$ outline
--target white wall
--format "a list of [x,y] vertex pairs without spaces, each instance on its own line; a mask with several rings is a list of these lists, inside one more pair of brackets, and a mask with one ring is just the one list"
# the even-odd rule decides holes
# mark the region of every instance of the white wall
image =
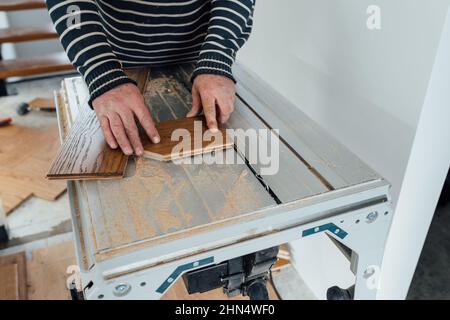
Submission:
[[[412,148],[428,89],[450,0],[322,0],[258,0],[256,10],[254,31],[249,42],[239,55],[239,60],[265,80],[336,137],[341,142],[392,183],[392,192],[395,205],[401,200],[417,207],[423,198],[418,197],[410,198],[404,184],[405,173],[417,156],[423,155],[421,150],[411,153]],[[400,212],[407,207],[399,207],[394,217],[394,224],[387,247],[386,263],[389,267],[387,281],[397,282],[396,275],[404,280],[397,287],[389,287],[389,298],[404,298],[406,294],[435,205],[433,193],[426,201],[420,212]],[[293,243],[294,257],[301,274],[319,298],[323,298],[327,287],[338,283],[344,286],[351,283],[352,277],[349,271],[342,271],[347,265],[342,257],[334,256],[332,245],[324,238],[316,238],[312,241]],[[381,7],[381,30],[371,31],[366,27],[367,7],[374,4]],[[413,216],[416,231],[421,230],[409,246],[403,240],[407,238],[402,227]],[[411,253],[403,262],[410,266],[403,273],[395,255],[404,254],[405,250]],[[442,180],[429,181],[438,187]],[[445,80],[450,83],[450,73]],[[318,275],[317,270],[327,271]],[[401,241],[402,247],[396,246]]]
[[[4,44],[2,45],[1,46],[1,51],[3,59],[12,59],[15,57],[15,53],[14,46],[11,44]],[[10,25],[9,24],[8,18],[5,12],[0,12],[0,28],[6,28]]]

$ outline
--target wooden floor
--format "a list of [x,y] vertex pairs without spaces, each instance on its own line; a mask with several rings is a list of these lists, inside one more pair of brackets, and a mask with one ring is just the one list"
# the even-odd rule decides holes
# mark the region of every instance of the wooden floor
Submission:
[[[28,299],[33,300],[66,300],[71,298],[66,287],[66,282],[76,264],[75,252],[73,242],[65,242],[57,245],[33,251],[31,260],[27,261],[28,287]],[[166,300],[218,300],[229,299],[220,288],[207,293],[188,295],[181,277],[162,298]],[[277,299],[273,289],[270,285],[269,288],[269,295],[271,299]],[[240,296],[232,299],[234,300],[247,300],[248,298]]]
[[14,254],[0,257],[0,300],[22,300],[27,299],[27,285],[26,283],[27,279],[26,266],[25,255],[22,251],[22,253]]
[[7,214],[11,212],[24,201],[33,195],[46,200],[54,200],[65,191],[66,187],[65,183],[59,181],[55,182],[46,180],[45,175],[56,152],[59,146],[58,130],[56,124],[44,130],[38,130],[20,126],[11,125],[4,127],[0,127],[0,199]]

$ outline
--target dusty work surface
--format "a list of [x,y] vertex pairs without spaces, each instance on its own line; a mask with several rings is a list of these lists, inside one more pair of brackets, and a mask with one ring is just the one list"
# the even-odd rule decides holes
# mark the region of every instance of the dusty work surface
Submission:
[[[159,238],[184,231],[193,234],[201,231],[198,227],[202,227],[251,212],[261,208],[275,205],[275,201],[263,187],[245,164],[228,165],[212,164],[177,164],[141,158],[130,162],[124,180],[80,181],[74,184],[80,212],[79,221],[82,225],[82,242],[94,245],[90,248],[99,260],[133,249],[134,244],[145,240]],[[191,66],[175,66],[163,69],[152,68],[144,95],[155,122],[185,117],[192,103],[189,90]],[[85,87],[80,78],[67,80],[61,93],[64,103],[58,107],[61,126],[67,132],[73,120],[74,109],[85,107],[87,96]],[[233,157],[239,157],[233,148],[224,152],[231,153]]]

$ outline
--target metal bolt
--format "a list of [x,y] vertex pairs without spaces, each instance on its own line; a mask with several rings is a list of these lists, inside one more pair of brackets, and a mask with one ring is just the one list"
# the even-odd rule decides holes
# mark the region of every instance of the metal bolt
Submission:
[[370,268],[367,268],[364,272],[363,276],[366,278],[368,278],[372,276],[374,273],[375,275],[375,269],[372,267],[368,267]]
[[113,294],[120,297],[123,296],[127,295],[131,289],[131,287],[130,285],[125,283],[121,283],[114,287]]
[[367,223],[371,223],[375,221],[378,217],[378,212],[374,211],[376,212],[372,212],[367,215],[366,219]]

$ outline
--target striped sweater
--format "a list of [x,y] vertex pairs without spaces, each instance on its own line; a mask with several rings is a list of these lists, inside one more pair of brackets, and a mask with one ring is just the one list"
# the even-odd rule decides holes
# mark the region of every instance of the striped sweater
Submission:
[[89,89],[91,97],[90,103],[97,97],[121,84],[134,82],[123,73],[123,68],[169,64],[185,62],[196,62],[193,78],[200,74],[213,74],[222,75],[234,80],[231,69],[238,50],[244,45],[250,34],[255,0],[47,0],[48,9],[63,46],[71,62],[83,77]]

